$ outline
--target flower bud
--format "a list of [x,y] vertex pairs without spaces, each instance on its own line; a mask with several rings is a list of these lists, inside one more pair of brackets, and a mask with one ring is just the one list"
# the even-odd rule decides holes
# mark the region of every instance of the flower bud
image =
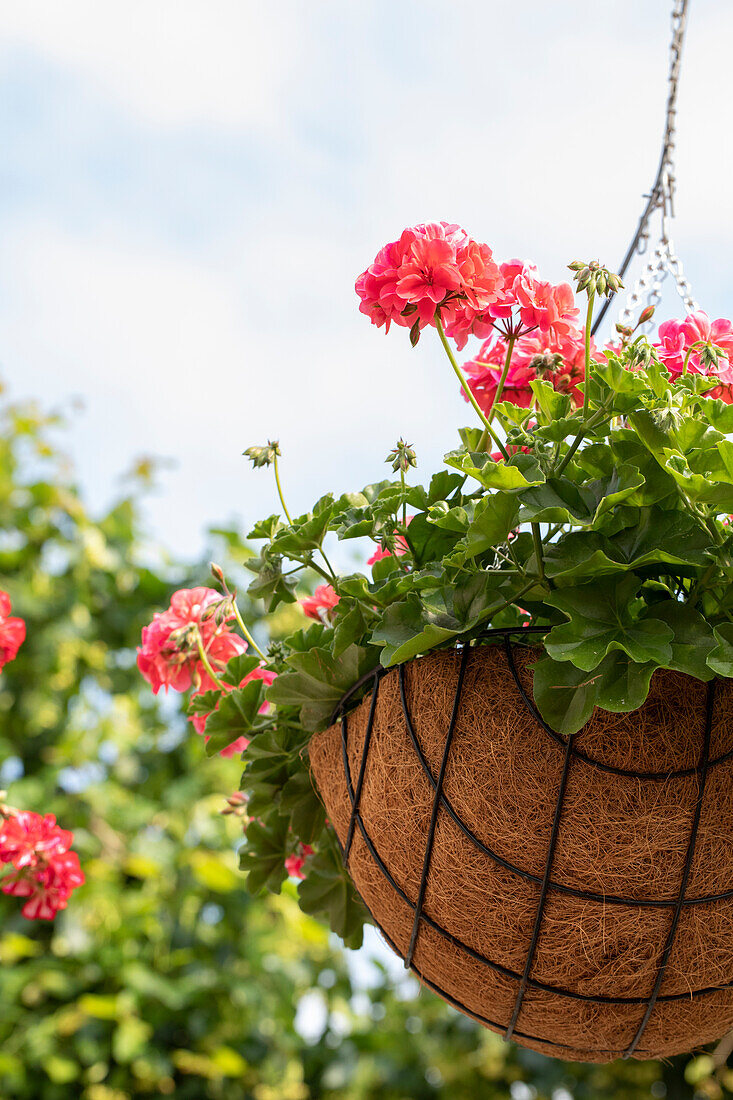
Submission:
[[275,458],[281,454],[278,441],[268,441],[267,446],[251,446],[242,453],[252,461],[253,468],[257,468],[270,465],[274,462]]
[[638,322],[638,327],[650,321],[654,315],[656,306],[652,305],[648,305],[641,313]]

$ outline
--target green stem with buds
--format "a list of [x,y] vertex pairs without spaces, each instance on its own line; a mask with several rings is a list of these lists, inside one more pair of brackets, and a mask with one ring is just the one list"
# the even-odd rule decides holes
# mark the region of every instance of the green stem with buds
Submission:
[[214,682],[219,690],[226,690],[225,686],[213,668],[209,660],[204,648],[200,632],[197,627],[196,632],[196,643],[200,660],[207,673]]
[[283,510],[289,524],[292,526],[292,520],[285,502],[279,475],[277,454],[274,454],[273,459],[273,466],[278,494]]
[[689,361],[694,350],[701,346],[706,342],[703,340],[698,340],[691,345],[686,354],[683,365],[682,375],[686,376],[688,372]]
[[232,607],[236,621],[243,635],[247,641],[259,655],[261,659],[266,663],[267,657],[257,644],[244,622],[235,600],[232,598]]
[[436,312],[435,319],[436,327],[446,354],[467,398],[479,417],[484,426],[485,430],[498,446],[504,458],[508,460],[509,456],[504,445],[492,428],[490,422],[484,414],[477,402],[463,373],[454,356],[447,339],[445,333],[439,313]]
[[590,364],[591,360],[590,351],[591,331],[593,319],[595,292],[595,288],[589,291],[588,300],[588,305],[585,330],[585,351],[584,384],[583,413],[584,417],[588,415],[589,399]]

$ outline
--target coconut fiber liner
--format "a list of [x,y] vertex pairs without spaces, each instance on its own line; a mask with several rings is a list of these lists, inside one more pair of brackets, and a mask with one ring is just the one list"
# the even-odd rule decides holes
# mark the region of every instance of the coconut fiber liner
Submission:
[[622,1057],[658,1058],[686,1051],[717,1038],[733,1026],[733,680],[705,683],[663,669],[653,674],[649,698],[639,710],[622,715],[597,710],[581,732],[566,740],[544,724],[532,701],[532,664],[538,651],[518,645],[516,632],[495,637],[492,644],[436,652],[375,676],[372,690],[354,710],[345,697],[336,723],[310,741],[311,768],[355,886],[386,940],[424,984],[483,1025],[540,1052],[567,1059],[602,1062]]

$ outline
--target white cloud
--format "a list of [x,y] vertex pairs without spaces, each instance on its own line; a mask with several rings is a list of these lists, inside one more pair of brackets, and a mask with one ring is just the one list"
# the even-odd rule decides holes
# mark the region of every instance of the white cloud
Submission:
[[[437,347],[426,338],[413,352],[400,332],[383,338],[356,311],[352,281],[382,243],[406,224],[436,216],[459,220],[504,256],[520,253],[537,258],[550,278],[564,277],[564,263],[579,253],[614,262],[624,249],[656,167],[666,85],[668,0],[621,0],[589,10],[585,0],[507,4],[433,0],[257,4],[244,0],[145,0],[101,4],[96,0],[27,0],[4,11],[1,58],[39,61],[68,78],[63,112],[37,116],[21,141],[58,152],[68,189],[59,195],[51,161],[23,160],[10,231],[2,200],[3,240],[0,359],[25,392],[54,397],[81,391],[89,408],[75,435],[84,480],[99,501],[136,451],[172,454],[179,464],[156,503],[156,528],[172,546],[190,548],[204,524],[238,511],[250,519],[271,507],[267,475],[250,473],[239,452],[269,434],[282,439],[289,490],[297,510],[328,488],[349,488],[384,475],[382,460],[400,433],[415,441],[425,471],[453,442],[455,424],[470,419]],[[721,131],[729,100],[726,50],[733,31],[733,11],[719,0],[700,0],[693,8],[680,92],[679,247],[700,299],[712,312],[725,313],[733,232],[725,217],[733,154]],[[106,109],[117,161],[97,168]],[[163,159],[145,176],[150,136],[160,135]],[[79,180],[85,219],[71,217],[65,205]],[[73,124],[75,139],[67,152],[63,139]],[[169,197],[175,196],[177,217],[168,219]],[[191,183],[185,176],[193,162],[201,168]],[[116,162],[130,169],[130,177],[113,173]],[[197,234],[185,235],[187,212]],[[100,114],[88,124],[90,103]]]
[[123,4],[94,0],[27,0],[6,6],[3,15],[3,53],[21,49],[36,54],[81,78],[87,78],[97,94],[108,95],[149,125],[272,126],[296,51],[298,19],[280,5],[265,5],[249,0],[127,0]]

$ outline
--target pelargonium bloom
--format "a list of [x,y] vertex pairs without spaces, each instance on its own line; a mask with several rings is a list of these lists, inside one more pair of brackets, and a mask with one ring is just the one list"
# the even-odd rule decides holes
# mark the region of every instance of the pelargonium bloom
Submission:
[[73,833],[58,827],[54,814],[40,815],[31,811],[21,811],[11,814],[0,821],[0,863],[11,863],[18,870],[28,867],[34,867],[52,855],[64,853],[69,849],[73,841]]
[[[242,688],[247,683],[256,679],[263,680],[268,687],[278,675],[273,671],[261,667],[255,669],[242,679],[238,686]],[[229,758],[244,751],[250,742],[246,737],[240,737],[220,751],[219,756]],[[189,719],[192,723],[197,733],[205,735],[206,722],[211,712],[204,714],[191,715]],[[259,709],[260,715],[268,712],[270,704],[265,700]],[[225,693],[233,690],[231,685],[223,684]],[[192,698],[203,692],[198,691],[193,693]],[[218,710],[218,702],[213,710]]]
[[228,630],[225,624],[234,617],[230,603],[214,590],[205,586],[191,589],[182,589],[173,594],[169,608],[161,613],[155,613],[151,624],[142,630],[142,644],[137,651],[138,668],[151,685],[155,694],[163,687],[182,692],[193,686],[202,690],[215,689],[216,685],[201,662],[198,645],[199,639],[209,662],[216,671],[221,670],[232,657],[246,651],[247,643],[238,635]]
[[285,859],[285,868],[289,876],[301,880],[305,878],[303,868],[306,858],[313,854],[313,849],[309,844],[299,844],[297,852],[290,855]]
[[338,604],[340,598],[331,585],[319,585],[312,596],[302,598],[298,601],[306,616],[320,621],[329,620],[331,610]]
[[356,292],[361,300],[360,311],[369,316],[373,323],[388,330],[392,322],[410,328],[417,322],[419,328],[434,324],[436,311],[439,306],[444,323],[453,323],[459,314],[467,324],[476,312],[486,310],[501,292],[501,276],[488,245],[475,242],[458,225],[441,222],[421,224],[404,230],[399,240],[384,246],[368,269],[356,280]]
[[[733,324],[730,320],[721,318],[711,322],[705,311],[699,310],[687,316],[684,321],[670,320],[661,324],[658,331],[659,342],[654,345],[660,360],[673,378],[680,376],[684,370],[685,359],[689,356],[687,368],[689,373],[708,375],[719,379],[720,384],[708,392],[709,396],[720,397],[728,403],[733,402]],[[723,354],[716,368],[710,368],[702,362],[701,355],[705,345],[714,345],[722,349]],[[697,343],[701,347],[694,348]]]
[[28,898],[20,911],[26,919],[34,920],[38,919],[52,920],[57,912],[65,908],[73,890],[86,881],[76,853],[70,851],[52,855],[43,866],[29,872],[20,871],[2,880],[2,891],[7,895]]
[[[571,395],[576,405],[582,404],[582,396],[578,387],[583,380],[585,358],[584,329],[573,329],[561,338],[550,339],[536,331],[518,338],[514,345],[510,367],[500,399],[525,408],[530,408],[534,396],[530,383],[539,377],[550,381],[557,390]],[[505,362],[507,351],[507,340],[495,334],[483,344],[476,357],[464,364],[463,368],[477,402],[487,416],[491,410]],[[600,360],[602,356],[591,340],[591,357]]]
[[468,336],[472,334],[484,339],[493,335],[496,328],[519,337],[538,330],[546,340],[555,342],[576,332],[579,311],[575,305],[572,288],[566,283],[555,285],[540,279],[535,264],[515,259],[500,265],[501,287],[498,297],[483,311],[476,310],[471,317],[458,312],[446,330],[460,349],[464,347]]
[[0,822],[0,862],[10,864],[15,871],[0,881],[4,894],[28,898],[21,912],[27,919],[52,919],[56,912],[65,907],[73,889],[85,881],[76,853],[69,851],[74,834],[59,827],[53,815],[42,815],[29,811],[7,812]]
[[18,617],[10,616],[11,606],[11,601],[7,593],[0,589],[0,669],[5,665],[16,658],[18,651],[26,636],[26,628],[24,620]]

